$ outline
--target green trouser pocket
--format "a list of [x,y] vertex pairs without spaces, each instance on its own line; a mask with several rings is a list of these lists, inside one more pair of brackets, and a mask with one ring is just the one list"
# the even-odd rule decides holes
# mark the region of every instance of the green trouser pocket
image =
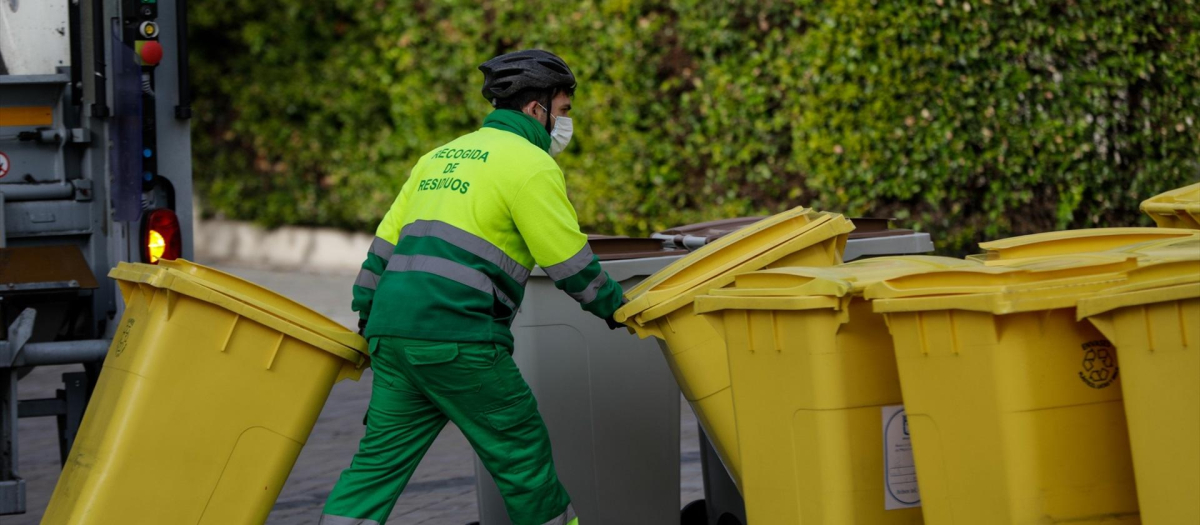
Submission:
[[494,345],[464,344],[449,342],[430,342],[404,341],[403,352],[408,365],[423,387],[434,393],[444,396],[453,396],[479,392],[483,385],[482,375],[489,373],[495,361],[496,351]]
[[487,421],[494,429],[501,431],[509,430],[521,424],[538,415],[536,403],[532,396],[522,397],[518,402],[511,405],[489,411],[484,414]]

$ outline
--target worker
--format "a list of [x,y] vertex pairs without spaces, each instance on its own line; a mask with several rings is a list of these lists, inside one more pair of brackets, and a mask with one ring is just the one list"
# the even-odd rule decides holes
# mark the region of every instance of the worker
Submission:
[[605,273],[586,241],[567,196],[564,175],[552,157],[566,149],[574,129],[568,115],[577,80],[564,60],[544,50],[524,50],[498,56],[482,64],[484,96],[495,108],[477,129],[423,155],[379,226],[353,290],[353,309],[359,313],[362,333],[368,339],[374,378],[364,434],[350,467],[343,472],[324,507],[321,525],[383,524],[424,454],[449,420],[455,422],[495,480],[513,525],[578,525],[577,518],[555,470],[548,433],[531,392],[511,357],[514,341],[510,326],[522,301],[525,284],[535,263],[584,309],[616,327],[611,315],[623,302],[621,286]]

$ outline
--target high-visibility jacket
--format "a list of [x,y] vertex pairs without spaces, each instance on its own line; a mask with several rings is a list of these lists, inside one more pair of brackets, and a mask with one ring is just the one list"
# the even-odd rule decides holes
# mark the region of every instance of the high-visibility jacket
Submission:
[[533,118],[514,110],[496,110],[486,118],[482,128],[433,150],[421,157],[381,224],[353,288],[353,309],[366,321],[365,337],[388,336],[441,341],[491,341],[511,347],[514,339],[509,328],[523,297],[525,284],[535,263],[584,309],[601,318],[609,317],[622,303],[622,288],[606,274],[588,245],[567,196],[563,173],[547,152],[550,140],[543,126]]

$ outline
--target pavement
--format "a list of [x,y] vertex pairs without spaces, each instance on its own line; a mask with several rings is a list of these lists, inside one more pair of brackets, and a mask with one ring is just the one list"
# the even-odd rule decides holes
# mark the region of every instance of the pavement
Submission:
[[[372,376],[369,369],[358,382],[345,381],[335,386],[268,519],[267,524],[316,524],[324,501],[340,473],[349,463],[363,434],[362,418],[369,400]],[[413,525],[463,525],[478,520],[473,463],[474,453],[460,431],[451,423],[440,435],[420,465],[389,517],[389,522]],[[27,483],[27,514],[1,517],[3,525],[32,525],[38,523],[51,495],[60,467],[55,418],[19,419],[18,470]],[[357,320],[350,308],[350,288],[356,274],[344,271],[310,274],[258,268],[218,266],[223,270],[260,284],[297,300],[347,326],[353,325]],[[691,409],[681,400],[681,506],[704,496],[697,440],[697,424]],[[24,399],[53,397],[56,388],[61,388],[61,373],[83,370],[80,365],[39,367],[19,382],[19,398]]]

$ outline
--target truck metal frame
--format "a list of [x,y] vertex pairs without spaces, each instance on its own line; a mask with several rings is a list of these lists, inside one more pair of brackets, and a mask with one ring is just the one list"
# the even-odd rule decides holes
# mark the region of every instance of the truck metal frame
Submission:
[[[116,285],[105,275],[120,261],[149,261],[146,216],[157,210],[173,210],[178,229],[172,230],[179,257],[192,258],[192,187],[190,129],[191,108],[186,47],[186,0],[0,0],[0,338],[0,510],[0,515],[25,513],[25,486],[17,471],[18,437],[16,427],[18,417],[58,417],[62,460],[66,458],[123,307]],[[81,364],[83,370],[63,374],[64,387],[55,398],[18,401],[19,380],[35,366]]]

